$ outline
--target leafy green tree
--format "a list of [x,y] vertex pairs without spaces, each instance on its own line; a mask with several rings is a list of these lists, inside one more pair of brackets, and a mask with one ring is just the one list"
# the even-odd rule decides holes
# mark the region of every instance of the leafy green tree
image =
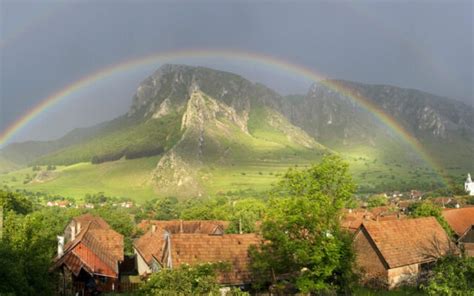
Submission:
[[415,203],[409,206],[409,211],[411,216],[416,218],[419,217],[435,217],[440,224],[447,233],[451,236],[453,235],[453,231],[447,222],[442,215],[442,208],[430,202],[422,202],[420,203]]
[[266,211],[267,207],[266,203],[262,199],[249,198],[238,200],[232,202],[231,214],[229,218],[230,224],[229,229],[226,231],[229,233],[239,233],[240,231],[244,233],[252,233],[256,231],[257,222],[262,220],[263,216]]
[[257,248],[251,249],[253,275],[260,286],[270,283],[277,284],[281,278],[301,292],[321,292],[350,287],[351,277],[352,252],[349,240],[345,238],[339,229],[339,218],[341,214],[341,210],[352,202],[355,186],[348,171],[348,166],[339,156],[331,155],[325,157],[320,164],[303,171],[291,169],[286,173],[281,181],[273,190],[273,196],[269,202],[267,215],[262,226],[262,234],[267,243]]
[[379,195],[374,195],[370,196],[367,200],[367,203],[369,208],[373,208],[377,207],[384,206],[387,204],[387,199],[385,196],[378,194]]
[[212,198],[192,200],[184,205],[181,214],[181,218],[187,220],[200,219],[209,220],[224,220],[232,222],[227,230],[228,233],[238,233],[240,230],[245,233],[255,232],[257,221],[261,221],[266,210],[267,206],[263,200],[254,198],[243,198],[243,199],[221,196]]
[[141,295],[159,296],[160,295],[166,296],[171,295],[220,295],[219,289],[219,285],[217,281],[217,271],[227,269],[229,267],[225,264],[202,264],[190,266],[185,264],[181,265],[177,268],[171,269],[163,269],[156,273],[152,274],[146,283],[141,287],[140,292]]
[[155,214],[154,218],[160,220],[170,220],[178,218],[180,212],[178,199],[175,197],[167,197],[162,199],[158,199],[154,205],[154,210],[156,214]]
[[25,197],[17,193],[10,192],[8,191],[4,191],[0,190],[0,207],[3,207],[4,212],[10,211],[14,211],[16,213],[21,214],[25,214],[30,213],[33,209],[33,203]]
[[57,243],[56,240],[56,235],[62,232],[64,226],[71,217],[77,214],[77,210],[73,209],[61,209],[45,208],[25,215],[15,213],[13,210],[6,213],[4,224],[4,234],[0,244],[0,262],[1,266],[0,277],[3,281],[0,285],[0,294],[7,293],[12,293],[15,295],[49,295],[53,294],[55,275],[47,272],[55,255]]
[[422,285],[423,290],[429,295],[444,296],[470,296],[474,295],[474,257],[462,257],[451,255],[443,258],[438,261],[431,277],[426,285]]

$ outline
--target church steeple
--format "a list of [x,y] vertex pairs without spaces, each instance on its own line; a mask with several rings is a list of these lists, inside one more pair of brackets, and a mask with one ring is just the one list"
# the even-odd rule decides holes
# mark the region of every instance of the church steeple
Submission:
[[474,196],[474,182],[472,182],[471,176],[469,172],[466,180],[465,183],[465,190],[470,196]]

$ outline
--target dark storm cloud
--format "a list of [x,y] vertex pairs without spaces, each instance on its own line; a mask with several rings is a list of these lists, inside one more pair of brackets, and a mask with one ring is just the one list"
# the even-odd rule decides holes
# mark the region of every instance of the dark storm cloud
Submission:
[[[419,89],[473,103],[473,37],[472,2],[441,1],[397,2],[283,2],[218,1],[212,2],[181,1],[175,2],[151,1],[35,2],[0,0],[1,10],[0,129],[4,128],[45,97],[78,79],[110,64],[156,52],[192,48],[214,48],[237,49],[268,54],[306,66],[332,77],[371,83],[383,83]],[[85,126],[110,118],[126,110],[136,85],[148,72],[134,74],[116,84],[110,83],[93,93],[88,93],[87,97],[64,105],[64,109],[48,113],[42,120],[24,130],[16,139],[56,137],[75,126]],[[217,60],[213,66],[236,71],[251,78],[260,80],[282,92],[305,92],[308,81],[299,82],[257,75],[252,67],[236,67]],[[81,116],[68,114],[75,110],[83,110]]]

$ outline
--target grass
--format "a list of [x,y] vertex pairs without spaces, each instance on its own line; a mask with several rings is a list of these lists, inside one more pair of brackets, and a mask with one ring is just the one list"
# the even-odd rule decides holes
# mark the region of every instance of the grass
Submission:
[[178,141],[181,135],[180,131],[181,113],[172,113],[158,119],[152,119],[136,124],[127,123],[121,128],[105,132],[84,143],[74,145],[38,159],[35,163],[45,165],[45,164],[68,165],[80,162],[88,162],[94,158],[103,158],[110,157],[118,159],[124,156],[131,159],[130,155],[144,155],[153,151],[168,150]]
[[15,188],[38,192],[46,192],[50,194],[55,194],[80,200],[88,193],[92,193],[103,192],[107,195],[122,197],[127,197],[137,201],[141,201],[149,199],[156,195],[149,181],[150,173],[155,167],[159,159],[159,156],[132,160],[122,160],[95,165],[88,163],[80,163],[68,166],[57,167],[54,179],[41,183],[34,183],[22,184],[26,177],[33,174],[32,169],[29,168],[6,174],[0,175],[0,184],[9,186]]

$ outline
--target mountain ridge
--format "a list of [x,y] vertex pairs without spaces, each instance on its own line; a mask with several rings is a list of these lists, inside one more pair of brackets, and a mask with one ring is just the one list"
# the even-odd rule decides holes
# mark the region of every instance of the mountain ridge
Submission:
[[[54,141],[9,145],[0,151],[5,170],[29,164],[44,165],[48,164],[67,165],[83,162],[91,162],[98,165],[105,162],[159,156],[154,169],[150,171],[148,184],[158,192],[180,195],[171,189],[187,187],[187,194],[204,195],[217,177],[212,171],[213,167],[236,174],[234,167],[261,168],[270,163],[288,167],[292,164],[316,162],[325,153],[341,153],[355,169],[355,177],[370,188],[393,182],[408,187],[407,181],[398,178],[397,174],[424,174],[434,186],[440,182],[432,178],[433,173],[400,137],[359,104],[320,83],[313,84],[306,94],[285,97],[261,84],[251,82],[236,74],[207,68],[182,65],[164,65],[139,84],[128,113],[118,118],[93,127],[72,131],[64,137]],[[338,84],[363,96],[392,116],[448,169],[453,176],[474,165],[468,157],[474,153],[474,119],[469,116],[474,109],[462,103],[456,103],[428,93],[385,85],[370,85],[337,79]],[[383,181],[369,175],[371,170],[383,176]],[[460,151],[455,157],[447,157],[451,148]],[[422,172],[409,169],[414,162],[419,165]],[[247,179],[243,173],[239,178]],[[261,173],[256,178],[264,178]]]

